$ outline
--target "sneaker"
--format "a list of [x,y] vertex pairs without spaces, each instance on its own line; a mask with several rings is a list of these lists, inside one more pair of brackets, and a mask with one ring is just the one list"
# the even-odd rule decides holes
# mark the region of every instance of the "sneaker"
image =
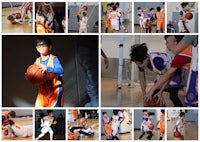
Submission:
[[23,20],[19,19],[15,19],[15,22],[21,24],[23,24]]
[[126,32],[124,33],[128,33],[128,30],[127,29],[123,30]]

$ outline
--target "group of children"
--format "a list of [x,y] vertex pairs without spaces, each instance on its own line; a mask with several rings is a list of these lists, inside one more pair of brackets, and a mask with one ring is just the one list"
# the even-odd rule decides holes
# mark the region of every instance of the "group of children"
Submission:
[[[158,104],[159,102],[161,106],[165,103],[162,96],[163,91],[169,92],[170,94],[170,99],[175,107],[180,107],[184,106],[180,100],[178,96],[178,91],[183,88],[187,88],[188,89],[186,90],[191,92],[191,88],[189,91],[187,86],[189,86],[193,85],[193,88],[197,85],[193,84],[192,85],[189,77],[187,82],[187,78],[190,71],[190,66],[191,60],[193,55],[192,54],[191,50],[199,44],[194,42],[187,45],[185,49],[179,54],[176,55],[172,52],[175,46],[181,41],[184,36],[182,35],[168,35],[164,37],[166,41],[166,46],[169,51],[168,53],[163,53],[153,52],[149,54],[148,51],[147,45],[145,43],[132,46],[130,57],[131,57],[131,61],[135,62],[139,69],[139,73],[140,83],[142,91],[144,98],[144,106],[147,104],[145,103],[153,98],[151,97],[157,97],[159,98],[157,102]],[[160,77],[156,82],[154,86],[153,86],[147,94],[146,90],[146,85],[145,72],[144,72],[146,68],[158,74]],[[185,100],[186,106],[197,106],[198,102],[197,101],[197,89],[193,90],[194,94],[194,95],[191,100],[186,94]],[[183,72],[181,70],[185,69],[186,75],[181,77],[181,71],[183,75]],[[197,60],[194,64],[197,66]]]
[[157,10],[154,16],[154,8],[150,8],[148,13],[146,14],[143,13],[148,9],[142,10],[141,6],[137,8],[138,15],[137,13],[138,16],[138,20],[140,25],[140,31],[142,34],[145,29],[147,34],[152,32],[152,25],[155,21],[156,23],[156,32],[157,34],[160,30],[163,34],[165,26],[165,3],[163,3],[163,7],[162,8],[159,6],[158,5]]
[[124,119],[123,113],[119,113],[121,112],[118,110],[113,110],[113,116],[110,118],[108,117],[106,112],[103,112],[102,115],[102,128],[106,137],[106,140],[119,140],[119,129],[120,125]]
[[38,5],[36,13],[36,32],[39,33],[60,33],[65,32],[66,28],[66,20],[65,15],[64,15],[61,20],[60,16],[62,15],[58,15],[55,11],[52,5],[52,3],[48,2],[39,2]]
[[105,28],[106,26],[105,32],[107,33],[110,28],[113,32],[119,32],[121,29],[124,30],[125,33],[128,33],[128,31],[124,25],[124,23],[123,19],[125,15],[131,13],[131,11],[128,11],[126,12],[121,9],[120,6],[119,2],[115,3],[111,3],[107,4],[107,9],[104,14],[105,16]]

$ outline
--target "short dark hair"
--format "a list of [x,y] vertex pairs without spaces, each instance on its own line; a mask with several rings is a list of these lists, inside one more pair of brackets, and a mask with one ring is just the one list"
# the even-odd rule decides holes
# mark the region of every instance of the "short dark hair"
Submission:
[[139,7],[136,9],[139,10],[143,8]]
[[148,49],[146,45],[146,43],[141,43],[143,44],[136,44],[132,46],[131,45],[131,49],[130,53],[131,51],[130,55],[131,61],[135,62],[136,61],[142,62],[147,58],[148,54]]
[[155,10],[154,9],[154,8],[150,8],[149,11]]
[[173,36],[176,38],[177,43],[179,43],[182,39],[184,36],[185,35],[165,35],[164,37],[165,41],[168,37]]
[[165,110],[163,109],[162,108],[161,113],[165,114]]
[[113,110],[113,114],[116,115],[118,115],[119,110]]
[[48,36],[42,35],[37,38],[37,42],[44,41],[47,45],[48,47],[52,46],[52,41]]
[[146,112],[149,110],[144,109],[141,111]]
[[8,114],[9,114],[11,118],[15,118],[16,116],[16,112],[14,111],[9,111]]
[[116,7],[115,5],[111,8],[115,11],[116,11]]
[[180,112],[180,117],[185,116],[185,112]]
[[148,112],[148,116],[151,116],[156,114],[153,112]]
[[107,3],[107,6],[111,6],[110,2],[108,5]]
[[83,12],[83,16],[86,16],[88,14],[85,12]]
[[16,18],[13,17],[13,15],[9,15],[7,18],[7,20],[12,21]]
[[161,11],[161,7],[159,5],[157,8],[158,13],[159,12]]
[[106,112],[103,112],[102,115],[107,114]]
[[53,110],[47,110],[47,114],[53,113]]
[[182,2],[181,5],[182,8],[186,7],[189,3],[187,2]]
[[117,2],[114,4],[119,6],[120,5],[119,2]]
[[9,122],[9,125],[14,125],[16,123],[12,120],[9,120],[8,124]]

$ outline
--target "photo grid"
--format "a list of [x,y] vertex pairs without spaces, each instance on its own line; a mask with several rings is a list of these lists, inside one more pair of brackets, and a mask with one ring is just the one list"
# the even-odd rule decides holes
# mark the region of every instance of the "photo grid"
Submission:
[[56,141],[105,141],[110,140],[133,141],[145,141],[150,140],[155,141],[198,141],[200,134],[199,130],[198,83],[198,64],[199,53],[198,49],[199,29],[199,4],[197,0],[183,2],[179,0],[174,1],[168,0],[159,1],[131,0],[123,1],[89,0],[85,1],[79,0],[42,1],[30,0],[26,1],[22,0],[14,1],[5,0],[0,3],[1,24],[0,28],[2,49],[1,50],[1,98],[1,133],[0,137],[2,141]]

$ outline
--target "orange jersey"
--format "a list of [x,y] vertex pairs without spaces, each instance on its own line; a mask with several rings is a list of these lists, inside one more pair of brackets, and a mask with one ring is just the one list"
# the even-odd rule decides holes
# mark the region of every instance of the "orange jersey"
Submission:
[[[180,55],[190,57],[192,57],[192,49],[193,45],[189,45],[188,47],[184,49],[181,53],[177,54]],[[188,63],[184,65],[183,68],[188,69],[186,70],[190,70],[190,63]]]
[[166,115],[162,114],[160,116],[160,133],[163,137],[164,136],[165,130],[165,116]]
[[109,18],[111,13],[111,11],[107,10],[109,11],[106,11],[105,17],[106,23],[106,27],[111,27],[111,22]]
[[78,110],[75,109],[73,110],[72,111],[73,118],[77,120],[78,118]]
[[156,12],[157,21],[164,21],[165,20],[165,16],[163,12]]
[[[49,72],[46,72],[46,80],[39,86],[39,90],[38,95],[36,101],[36,107],[59,107],[64,106],[64,99],[62,83],[57,74]],[[47,67],[54,67],[53,61],[55,57],[56,56],[50,55],[49,59],[48,60]],[[36,64],[40,64],[41,60],[42,59],[38,58],[36,60]]]

